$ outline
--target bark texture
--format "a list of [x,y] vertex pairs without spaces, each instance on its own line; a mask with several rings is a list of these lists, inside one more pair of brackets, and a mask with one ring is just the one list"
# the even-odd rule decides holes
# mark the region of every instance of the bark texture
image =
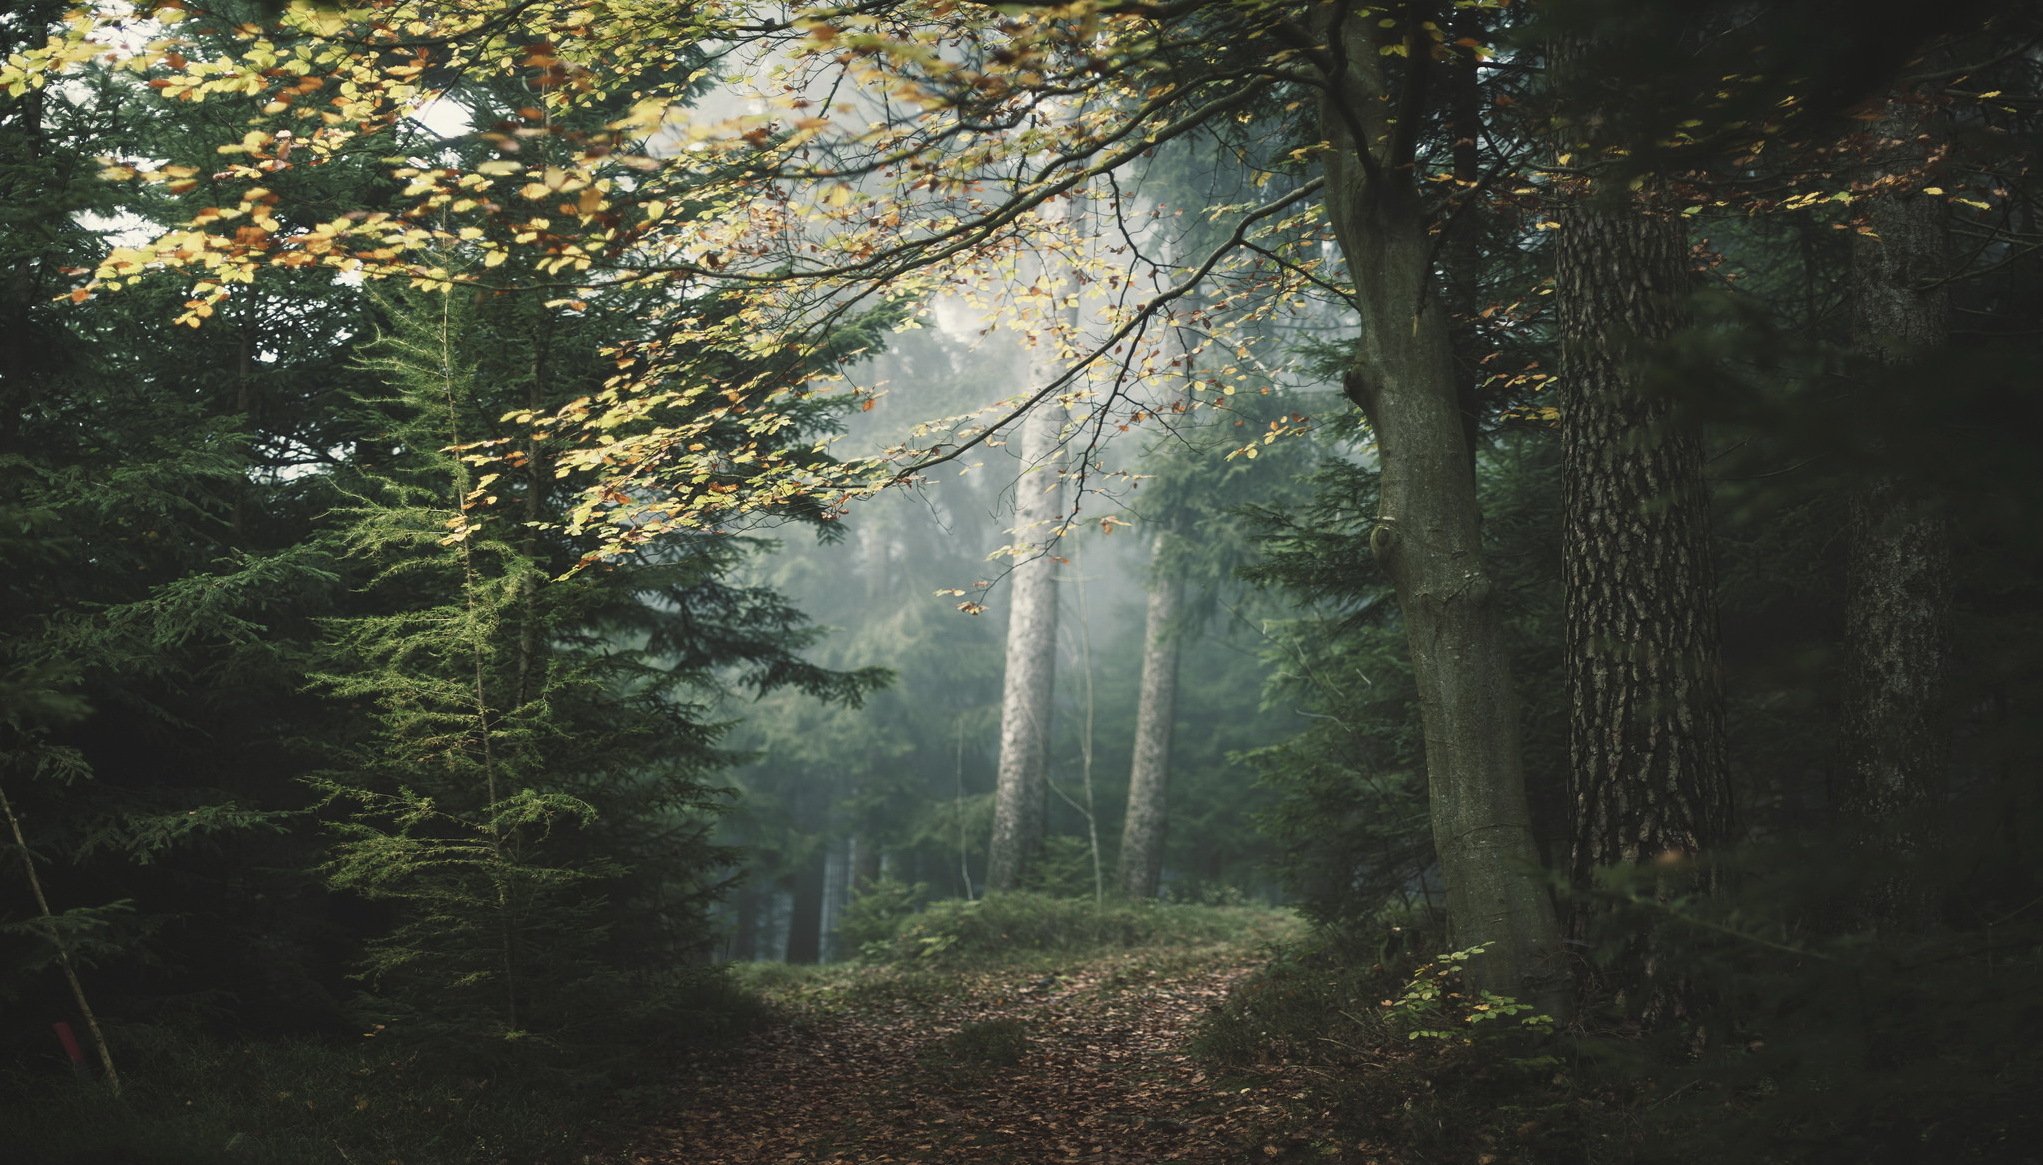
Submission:
[[[1845,614],[1842,813],[1855,844],[1880,870],[1862,892],[1862,922],[1919,929],[1933,922],[1930,898],[1912,873],[1938,835],[1934,819],[1947,778],[1949,738],[1943,718],[1951,604],[1951,548],[1948,516],[1937,498],[1899,474],[1879,472],[1860,486],[1850,501]],[[1855,241],[1853,323],[1857,347],[1883,363],[1900,364],[1948,343],[1949,297],[1939,281],[1949,273],[1947,228],[1937,205],[1925,196],[1889,195],[1874,206],[1870,222],[1878,238],[1861,236]],[[1914,138],[1911,121],[1892,116],[1882,123],[1881,136]]]
[[1679,220],[1646,213],[1631,204],[1586,201],[1564,211],[1558,244],[1557,289],[1563,346],[1564,600],[1571,722],[1572,875],[1583,886],[1595,868],[1693,855],[1727,837],[1730,813],[1717,609],[1701,436],[1648,374],[1643,351],[1685,325],[1690,288],[1686,233]]
[[1149,590],[1128,803],[1120,851],[1117,881],[1122,894],[1131,899],[1153,899],[1158,893],[1166,832],[1166,804],[1181,641],[1179,626],[1184,588],[1183,576],[1165,565],[1169,556],[1164,552],[1168,534],[1158,535]]
[[1380,56],[1369,32],[1374,22],[1352,15],[1332,32],[1340,70],[1331,77],[1323,119],[1332,142],[1325,168],[1328,212],[1356,286],[1361,339],[1345,381],[1348,395],[1364,410],[1376,439],[1380,466],[1379,514],[1371,545],[1392,583],[1405,621],[1424,735],[1431,823],[1444,882],[1454,944],[1489,946],[1471,970],[1475,985],[1538,1002],[1558,1015],[1565,1006],[1557,922],[1539,867],[1524,790],[1517,703],[1491,576],[1485,567],[1473,470],[1446,318],[1433,278],[1431,242],[1411,173],[1409,140],[1391,132]]
[[[1047,771],[1055,671],[1058,611],[1056,558],[1047,549],[1018,561],[1011,576],[995,815],[988,859],[987,890],[996,892],[1017,889],[1041,849],[1048,790]],[[1029,415],[1021,432],[1023,475],[1016,488],[1016,542],[1044,542],[1064,516],[1060,446],[1062,410],[1048,401]]]

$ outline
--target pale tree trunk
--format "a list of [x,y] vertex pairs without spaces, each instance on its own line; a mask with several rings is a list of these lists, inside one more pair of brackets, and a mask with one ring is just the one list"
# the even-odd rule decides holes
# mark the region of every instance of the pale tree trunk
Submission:
[[[1939,836],[1935,818],[1947,777],[1949,738],[1943,718],[1951,602],[1950,526],[1943,506],[1928,491],[1898,475],[1881,472],[1862,484],[1851,499],[1844,628],[1843,783],[1838,804],[1854,845],[1868,857],[1862,868],[1879,871],[1861,891],[1862,922],[1920,930],[1935,922],[1933,904],[1915,869]],[[1943,346],[1948,341],[1949,303],[1942,281],[1949,273],[1948,229],[1938,204],[1926,195],[1895,194],[1882,197],[1870,214],[1876,237],[1860,236],[1854,243],[1853,331],[1858,349],[1885,363],[1901,363]],[[1876,136],[1907,141],[1916,138],[1916,119],[1895,112],[1880,123]]]
[[1182,574],[1168,563],[1168,533],[1160,533],[1155,540],[1148,594],[1144,643],[1128,800],[1116,879],[1122,894],[1131,899],[1152,899],[1158,894],[1166,828],[1166,801],[1181,641],[1179,622],[1184,590]]
[[987,890],[1016,890],[1041,849],[1048,790],[1047,775],[1057,643],[1057,560],[1050,540],[1064,517],[1061,440],[1063,409],[1046,401],[1027,416],[1021,434],[1022,475],[1016,487],[1016,543],[1041,543],[1042,549],[1022,554],[1011,572],[999,757],[993,830],[989,849]]
[[1424,735],[1430,814],[1455,946],[1487,946],[1470,970],[1476,986],[1528,999],[1558,1014],[1567,1004],[1558,925],[1539,865],[1524,789],[1517,702],[1493,582],[1484,561],[1473,471],[1446,318],[1431,272],[1432,244],[1412,176],[1409,140],[1391,134],[1380,57],[1363,16],[1352,16],[1333,32],[1345,66],[1332,80],[1323,117],[1332,142],[1325,167],[1328,212],[1356,286],[1362,337],[1346,380],[1348,395],[1363,409],[1376,439],[1380,466],[1378,519],[1370,542],[1393,586],[1404,618]]
[[1650,213],[1627,198],[1608,203],[1590,197],[1563,210],[1558,242],[1557,297],[1563,352],[1563,568],[1574,829],[1570,870],[1577,885],[1588,885],[1594,868],[1689,858],[1727,838],[1730,816],[1717,610],[1701,434],[1650,374],[1645,350],[1677,332],[1687,322],[1690,276],[1686,232],[1679,219]]

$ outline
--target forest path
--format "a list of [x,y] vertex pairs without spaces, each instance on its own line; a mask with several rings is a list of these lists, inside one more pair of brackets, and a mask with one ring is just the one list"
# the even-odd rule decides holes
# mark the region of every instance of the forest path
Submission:
[[651,1165],[935,1162],[998,1165],[1219,1163],[1272,1158],[1280,1151],[1254,1134],[1282,1122],[1281,1098],[1216,1082],[1186,1051],[1197,1018],[1223,999],[1230,984],[1268,957],[1243,945],[1122,953],[1075,961],[1062,973],[1022,969],[949,974],[870,968],[832,989],[777,997],[788,1018],[735,1054],[699,1067],[681,1102],[687,1111],[647,1132],[622,1160]]

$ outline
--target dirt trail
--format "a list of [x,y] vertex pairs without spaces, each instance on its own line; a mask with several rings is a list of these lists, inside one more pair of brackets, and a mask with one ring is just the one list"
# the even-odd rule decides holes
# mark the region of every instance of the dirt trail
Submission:
[[1160,969],[1127,955],[1086,963],[1063,977],[1015,971],[964,978],[943,998],[891,995],[883,978],[834,1005],[798,1004],[790,1022],[757,1036],[744,1052],[702,1069],[684,1101],[687,1113],[647,1133],[625,1160],[660,1165],[769,1165],[804,1162],[952,1162],[976,1165],[1047,1165],[1051,1163],[1219,1165],[1267,1155],[1251,1130],[1271,1126],[1280,1111],[1275,1097],[1220,1087],[1183,1050],[1193,1024],[1253,962],[1241,948],[1225,948]]

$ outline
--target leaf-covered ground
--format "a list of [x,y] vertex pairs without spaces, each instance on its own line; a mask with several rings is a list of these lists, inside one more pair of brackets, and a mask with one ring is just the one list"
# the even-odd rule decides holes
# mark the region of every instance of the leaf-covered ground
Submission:
[[952,973],[867,967],[768,986],[785,1019],[738,1051],[695,1066],[675,1102],[679,1115],[643,1134],[621,1159],[651,1165],[769,1165],[780,1162],[1096,1163],[1214,1163],[1281,1158],[1290,1146],[1265,1133],[1282,1126],[1287,1097],[1279,1090],[1216,1079],[1184,1047],[1197,1019],[1221,1003],[1230,985],[1268,957],[1251,946],[1222,944],[1191,949],[1125,952],[1077,960],[1056,969],[1034,966]]

